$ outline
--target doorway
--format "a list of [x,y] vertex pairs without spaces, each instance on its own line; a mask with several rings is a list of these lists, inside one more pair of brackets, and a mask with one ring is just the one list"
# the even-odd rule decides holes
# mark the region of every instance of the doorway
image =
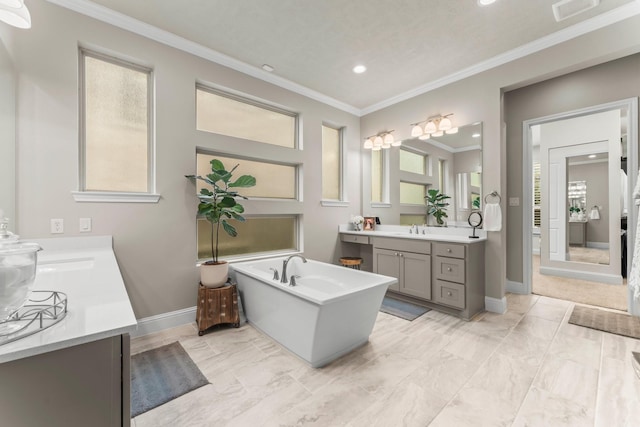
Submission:
[[638,213],[631,196],[637,177],[637,98],[610,103],[526,121],[523,125],[524,157],[523,188],[523,243],[523,282],[526,292],[552,293],[554,297],[626,310],[638,316],[638,311],[626,287],[626,274],[631,265],[635,229]]

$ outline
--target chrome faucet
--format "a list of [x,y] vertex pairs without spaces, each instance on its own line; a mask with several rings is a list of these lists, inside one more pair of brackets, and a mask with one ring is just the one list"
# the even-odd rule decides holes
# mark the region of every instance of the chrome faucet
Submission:
[[307,262],[306,258],[299,254],[295,254],[288,257],[288,258],[283,261],[283,267],[280,282],[283,283],[288,283],[287,274],[287,266],[289,262],[293,258],[297,257],[301,259],[302,259],[303,263]]
[[415,234],[419,234],[419,230],[418,225],[414,225],[416,224],[412,225],[411,224],[410,230],[410,234],[413,234],[415,231]]

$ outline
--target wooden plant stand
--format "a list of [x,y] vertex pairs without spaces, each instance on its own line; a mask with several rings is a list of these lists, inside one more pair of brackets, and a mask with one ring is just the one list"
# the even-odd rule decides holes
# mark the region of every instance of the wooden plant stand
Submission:
[[239,327],[238,298],[237,288],[235,284],[229,284],[218,288],[208,288],[199,284],[197,306],[196,321],[198,328],[198,335],[202,336],[205,330],[214,325],[229,323],[235,327]]

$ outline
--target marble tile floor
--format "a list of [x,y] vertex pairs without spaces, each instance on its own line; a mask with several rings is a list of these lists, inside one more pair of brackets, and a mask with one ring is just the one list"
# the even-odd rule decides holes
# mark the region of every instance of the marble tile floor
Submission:
[[640,379],[635,375],[631,362],[631,350],[640,351],[640,341],[568,324],[574,303],[541,296],[507,294],[508,312],[503,315],[486,312],[469,323],[433,310],[411,322],[380,312],[369,343],[321,369],[313,369],[248,324],[238,328],[219,328],[199,338],[194,324],[171,329],[132,340],[132,354],[179,340],[211,383],[132,419],[133,427],[186,426],[355,426],[640,426]]

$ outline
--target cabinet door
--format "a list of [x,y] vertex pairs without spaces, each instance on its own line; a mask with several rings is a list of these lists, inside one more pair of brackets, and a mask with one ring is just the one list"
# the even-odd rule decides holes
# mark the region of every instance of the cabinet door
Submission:
[[429,255],[402,252],[400,256],[401,262],[401,287],[400,292],[417,297],[425,299],[431,299],[431,260]]
[[[380,274],[397,278],[400,282],[400,260],[399,253],[393,250],[379,249],[374,249],[374,272]],[[396,291],[400,290],[399,282],[388,287],[390,289]]]

